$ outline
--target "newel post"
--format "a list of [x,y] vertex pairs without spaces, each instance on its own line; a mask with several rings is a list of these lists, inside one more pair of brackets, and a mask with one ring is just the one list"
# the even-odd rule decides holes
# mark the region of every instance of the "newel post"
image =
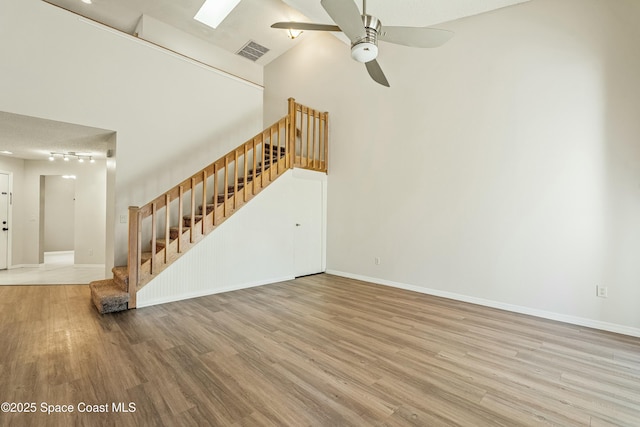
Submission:
[[328,126],[329,118],[329,113],[325,111],[324,116],[325,117],[324,124],[323,136],[324,150],[324,172],[328,174],[328,170],[329,148],[329,124]]
[[295,144],[296,138],[296,107],[294,98],[288,98],[288,121],[289,125],[288,132],[288,141],[287,141],[290,160],[289,162],[289,166],[292,170],[295,166],[296,152]]
[[137,287],[139,282],[142,232],[141,227],[141,212],[138,206],[129,206],[129,220],[128,249],[128,286],[129,300],[128,307],[129,309],[136,308]]

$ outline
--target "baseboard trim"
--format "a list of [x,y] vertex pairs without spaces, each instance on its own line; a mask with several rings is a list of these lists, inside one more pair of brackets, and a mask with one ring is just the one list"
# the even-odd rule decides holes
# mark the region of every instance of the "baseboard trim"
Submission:
[[567,315],[521,306],[454,293],[422,287],[356,274],[335,270],[327,270],[326,273],[338,276],[372,283],[416,292],[484,306],[503,310],[571,324],[640,338],[640,329],[626,326],[579,317]]
[[7,269],[9,270],[23,268],[35,268],[44,267],[44,263],[42,264],[16,264],[8,267]]
[[205,290],[204,291],[181,294],[181,295],[168,298],[161,298],[154,300],[147,301],[142,303],[138,302],[137,308],[143,308],[152,306],[162,304],[206,296],[227,292],[228,292],[262,286],[295,279],[295,276],[285,276],[283,277],[275,278],[225,287]]
[[46,257],[47,254],[54,255],[71,255],[75,253],[75,251],[73,250],[66,250],[62,251],[45,251],[44,253]]

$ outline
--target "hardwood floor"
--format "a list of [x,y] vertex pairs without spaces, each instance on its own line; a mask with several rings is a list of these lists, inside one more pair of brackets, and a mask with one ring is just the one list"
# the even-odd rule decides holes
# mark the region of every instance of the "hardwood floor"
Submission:
[[[36,403],[36,413],[0,413],[0,425],[109,425],[332,426],[347,425],[370,426],[485,426],[551,425],[570,426],[640,426],[640,339],[593,330],[328,275],[317,275],[283,283],[109,315],[100,316],[90,304],[88,286],[52,286],[0,287],[0,402]],[[74,413],[41,413],[42,403],[53,405],[73,404]],[[78,412],[87,403],[110,411],[101,413]],[[132,401],[136,412],[115,413],[113,404],[128,408]]]

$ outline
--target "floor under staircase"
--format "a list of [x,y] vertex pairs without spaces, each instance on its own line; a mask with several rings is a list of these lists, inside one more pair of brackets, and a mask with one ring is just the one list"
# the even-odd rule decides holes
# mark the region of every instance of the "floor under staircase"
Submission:
[[[130,296],[129,291],[129,275],[128,266],[117,266],[112,269],[113,278],[91,282],[90,287],[92,301],[100,314],[122,311],[128,309]],[[261,177],[263,172],[267,173],[273,164],[284,158],[286,152],[285,147],[278,147],[268,144],[264,144],[264,162],[257,163],[256,168],[248,171],[246,181],[244,176],[238,176],[237,181],[228,183],[226,194],[227,200],[236,192],[242,189],[256,178]],[[225,193],[223,189],[218,196],[205,206],[200,205],[196,210],[200,213],[184,215],[182,219],[183,225],[180,229],[177,225],[170,228],[169,243],[178,238],[181,230],[183,236],[189,233],[192,222],[192,215],[194,215],[193,222],[194,227],[199,227],[204,216],[212,212],[216,206],[221,209],[225,202]],[[150,250],[141,254],[141,264],[149,263],[154,254]],[[167,245],[166,239],[157,239],[155,247],[156,253],[164,249]]]

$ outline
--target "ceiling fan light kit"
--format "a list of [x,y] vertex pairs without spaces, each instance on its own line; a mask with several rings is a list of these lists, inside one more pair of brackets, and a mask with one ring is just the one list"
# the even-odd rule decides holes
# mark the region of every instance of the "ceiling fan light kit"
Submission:
[[375,17],[368,15],[362,15],[362,19],[364,24],[366,34],[364,38],[358,40],[354,43],[352,43],[351,50],[351,55],[354,60],[362,63],[366,63],[376,59],[378,54],[377,37],[378,32],[380,31],[381,25],[380,21]]
[[351,51],[351,55],[353,59],[359,62],[364,63],[370,62],[376,58],[378,53],[378,48],[375,44],[368,42],[362,42],[356,44],[352,46]]
[[363,10],[361,14],[356,4],[348,0],[321,0],[321,5],[337,25],[296,22],[280,22],[273,24],[272,28],[307,30],[314,31],[341,31],[351,40],[351,55],[354,60],[365,64],[367,70],[372,79],[383,86],[390,86],[381,68],[376,59],[378,55],[378,39],[390,43],[419,48],[431,48],[440,46],[450,39],[454,33],[448,31],[425,27],[407,27],[395,26],[383,27],[379,19],[366,13],[366,0],[363,0]]

